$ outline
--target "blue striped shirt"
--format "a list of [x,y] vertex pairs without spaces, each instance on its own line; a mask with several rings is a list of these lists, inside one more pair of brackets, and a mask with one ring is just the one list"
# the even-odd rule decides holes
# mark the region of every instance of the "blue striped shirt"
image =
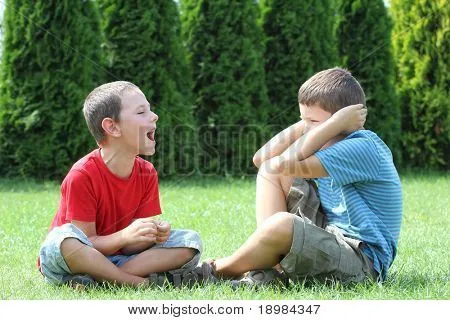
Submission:
[[375,270],[380,274],[382,279],[386,278],[388,269],[396,256],[397,246],[402,216],[402,192],[400,179],[393,163],[391,152],[384,142],[374,133],[368,130],[360,130],[355,132],[328,148],[318,151],[316,155],[330,177],[318,178],[318,190],[322,208],[328,219],[328,223],[337,226],[348,237],[359,239],[365,243],[363,251],[373,262]]

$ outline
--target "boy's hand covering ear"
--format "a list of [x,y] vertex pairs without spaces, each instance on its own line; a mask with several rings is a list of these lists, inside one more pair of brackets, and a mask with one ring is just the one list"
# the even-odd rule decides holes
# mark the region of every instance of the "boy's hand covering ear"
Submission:
[[349,134],[355,131],[362,129],[365,123],[367,114],[367,110],[365,106],[361,104],[351,105],[343,108],[338,111],[332,115],[331,119],[336,122],[341,129],[341,132],[344,133]]

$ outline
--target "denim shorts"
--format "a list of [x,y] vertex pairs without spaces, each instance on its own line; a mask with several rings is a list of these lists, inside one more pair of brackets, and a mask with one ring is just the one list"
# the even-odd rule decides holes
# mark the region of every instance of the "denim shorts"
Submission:
[[[89,283],[95,280],[88,275],[76,275],[71,272],[62,255],[60,249],[61,243],[68,238],[74,238],[88,246],[93,247],[93,245],[82,231],[73,224],[68,223],[59,227],[55,227],[47,236],[40,249],[40,270],[43,275],[46,282],[57,285],[66,283],[76,278],[78,282]],[[203,250],[200,236],[196,232],[189,230],[178,230],[176,229],[171,231],[169,238],[163,243],[153,245],[149,250],[160,248],[191,248],[197,250],[196,255],[178,270],[188,270],[194,268],[198,263]],[[137,256],[137,253],[132,255],[115,255],[105,257],[118,267]]]

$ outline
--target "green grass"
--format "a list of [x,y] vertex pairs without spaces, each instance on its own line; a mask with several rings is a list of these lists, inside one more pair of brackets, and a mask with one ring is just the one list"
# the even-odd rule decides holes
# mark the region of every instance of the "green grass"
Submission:
[[[449,280],[449,204],[450,176],[443,174],[419,174],[409,173],[402,176],[404,192],[404,215],[397,257],[392,267],[387,281],[382,284],[371,283],[346,286],[337,283],[333,284],[309,283],[299,284],[288,290],[265,289],[260,291],[242,290],[233,292],[228,284],[210,285],[202,288],[184,289],[139,289],[115,287],[76,291],[66,286],[53,287],[44,283],[35,265],[40,244],[44,238],[59,201],[59,186],[55,183],[42,183],[27,181],[0,180],[0,299],[286,299],[450,299]],[[160,188],[165,219],[172,223],[173,228],[189,228],[199,232],[204,242],[205,251],[203,258],[211,258],[231,254],[255,229],[254,212],[255,184],[254,179],[234,179],[192,178],[188,179],[163,181]]]

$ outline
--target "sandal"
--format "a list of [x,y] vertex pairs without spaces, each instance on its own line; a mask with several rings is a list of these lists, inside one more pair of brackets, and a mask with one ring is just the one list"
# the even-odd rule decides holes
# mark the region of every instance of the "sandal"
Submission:
[[239,280],[232,280],[231,284],[234,290],[241,287],[252,288],[257,288],[271,286],[286,288],[289,286],[289,278],[285,274],[274,269],[270,267],[270,269],[259,270],[255,270],[248,272],[246,276]]
[[86,274],[76,274],[72,276],[70,276],[70,277],[66,284],[78,291],[82,291],[86,289],[94,287],[97,283],[92,277]]
[[154,273],[150,274],[148,278],[151,285],[155,285],[159,287],[163,287],[170,284],[177,288],[185,286],[190,287],[196,284],[216,283],[218,280],[216,276],[216,273],[212,264],[207,262],[203,262],[191,270],[179,270],[171,271],[163,273]]

